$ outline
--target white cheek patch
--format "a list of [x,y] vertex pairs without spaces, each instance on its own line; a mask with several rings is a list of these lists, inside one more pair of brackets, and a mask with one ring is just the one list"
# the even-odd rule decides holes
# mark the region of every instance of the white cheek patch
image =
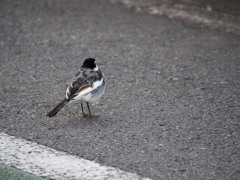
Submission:
[[100,70],[99,69],[97,65],[93,70],[96,71]]

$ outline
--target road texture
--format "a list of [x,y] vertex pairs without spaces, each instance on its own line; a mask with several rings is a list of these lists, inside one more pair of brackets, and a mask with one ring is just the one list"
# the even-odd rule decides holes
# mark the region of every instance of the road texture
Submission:
[[[1,64],[0,79],[1,95],[0,106],[0,131],[12,135],[20,137],[106,165],[115,167],[147,177],[154,179],[239,179],[240,156],[239,135],[240,104],[239,100],[240,92],[240,38],[236,35],[217,30],[213,30],[159,16],[150,15],[132,10],[118,4],[114,5],[102,0],[58,0],[26,1],[1,0],[0,5],[0,60]],[[65,108],[54,118],[45,117],[46,113],[59,101],[64,97],[66,85],[81,65],[83,60],[89,57],[94,57],[107,78],[106,94],[100,102],[92,106],[93,118],[82,118],[79,102]]]
[[240,1],[238,0],[194,0],[108,0],[112,4],[120,3],[130,8],[131,8],[151,14],[159,15],[164,16],[169,18],[183,21],[195,24],[213,29],[220,29],[224,30],[228,32],[234,33],[240,36]]

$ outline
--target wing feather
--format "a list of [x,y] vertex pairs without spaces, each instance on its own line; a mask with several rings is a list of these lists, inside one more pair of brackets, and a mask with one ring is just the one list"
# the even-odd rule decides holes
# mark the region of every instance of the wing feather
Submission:
[[73,99],[86,89],[92,87],[94,82],[99,80],[101,79],[103,75],[102,75],[101,71],[96,71],[85,69],[81,69],[75,76],[73,80],[68,86],[66,91],[66,95],[67,99]]

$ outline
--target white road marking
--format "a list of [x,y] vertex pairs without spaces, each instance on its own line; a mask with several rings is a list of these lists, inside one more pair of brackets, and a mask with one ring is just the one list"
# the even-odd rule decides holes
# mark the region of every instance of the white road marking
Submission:
[[64,180],[68,179],[85,180],[122,180],[151,180],[148,178],[144,178],[132,173],[127,172],[122,170],[107,166],[101,165],[92,161],[81,158],[62,152],[56,150],[33,142],[11,136],[4,133],[0,133],[0,163],[15,167],[24,171],[31,173],[35,175],[59,180],[64,179]]

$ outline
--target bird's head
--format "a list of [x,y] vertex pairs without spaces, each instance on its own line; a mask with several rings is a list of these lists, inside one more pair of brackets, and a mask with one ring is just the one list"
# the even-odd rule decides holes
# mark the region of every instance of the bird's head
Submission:
[[92,69],[96,68],[95,59],[91,58],[86,59],[83,63],[82,68],[88,68]]

